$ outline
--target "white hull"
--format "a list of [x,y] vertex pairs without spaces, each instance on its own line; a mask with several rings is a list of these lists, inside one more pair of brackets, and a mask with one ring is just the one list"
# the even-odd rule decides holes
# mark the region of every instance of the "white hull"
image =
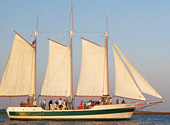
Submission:
[[40,107],[9,107],[7,110],[8,115],[10,119],[27,120],[39,120],[43,119],[52,120],[104,120],[123,119],[130,119],[136,107],[134,102],[129,104],[122,104],[106,105],[94,106],[94,107],[90,109],[76,110],[44,110]]

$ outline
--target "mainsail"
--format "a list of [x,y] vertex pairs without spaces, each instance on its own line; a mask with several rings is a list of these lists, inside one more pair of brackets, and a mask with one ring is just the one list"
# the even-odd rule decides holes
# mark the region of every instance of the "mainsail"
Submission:
[[106,57],[105,48],[99,45],[85,39],[82,39],[82,55],[81,70],[77,91],[77,96],[102,96],[107,94],[107,90],[106,71]]
[[126,98],[139,100],[144,101],[146,101],[145,97],[142,94],[139,89],[136,85],[135,82],[131,76],[131,75],[126,68],[120,58],[113,46],[112,47],[115,59],[115,96],[122,97]]
[[33,95],[34,85],[35,71],[35,48],[25,40],[17,33],[14,31],[16,34],[15,39],[14,39],[12,48],[8,61],[5,71],[2,78],[0,90],[0,96],[26,96]]
[[135,80],[138,86],[142,92],[148,94],[162,99],[162,98],[156,91],[148,82],[136,69],[127,58],[116,45],[115,43],[114,45],[117,49],[121,56],[123,60],[126,64],[130,71],[133,76],[133,77]]
[[70,48],[66,46],[54,41],[49,39],[49,53],[48,64],[45,77],[44,82],[42,87],[41,96],[57,96],[62,97],[62,96],[66,97],[70,97],[71,95],[71,72],[70,55]]

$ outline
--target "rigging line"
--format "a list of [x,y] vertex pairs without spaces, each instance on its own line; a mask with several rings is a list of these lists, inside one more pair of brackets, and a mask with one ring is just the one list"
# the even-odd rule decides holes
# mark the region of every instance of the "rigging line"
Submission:
[[[120,34],[123,39],[125,39],[124,35],[122,33],[119,29],[115,22],[114,21],[111,17],[112,16],[109,16],[109,20],[113,25],[115,28]],[[126,39],[126,41],[127,41],[127,40]]]
[[[138,111],[145,108],[153,106],[150,110],[151,110],[161,105],[162,103],[157,104],[159,103],[156,103],[152,104],[151,104],[140,107],[134,110],[137,111]],[[152,105],[156,105],[154,106]]]
[[88,11],[92,10],[98,13],[106,15],[105,14],[103,11],[95,10],[97,9],[87,7],[80,4],[75,3],[73,4],[77,4],[79,8],[82,8],[80,9],[85,8],[86,10],[90,10]]
[[[135,55],[134,54],[135,57],[138,61],[141,66],[148,77],[154,85],[154,86],[158,86],[158,84],[155,84],[155,83],[152,78],[151,78],[149,74],[146,70],[146,69],[142,64],[138,57]],[[159,92],[158,92],[159,91],[154,88],[158,93],[161,93]],[[132,52],[133,52],[133,51],[132,50]],[[149,84],[150,84],[150,83],[149,82]]]
[[64,7],[66,8],[64,8],[55,15],[57,16],[53,16],[55,17],[50,20],[52,21],[50,21],[45,25],[43,25],[45,26],[40,29],[38,30],[40,31],[46,27],[52,22],[55,21],[55,20],[59,14],[61,14],[65,12],[68,8]]
[[146,105],[135,109],[135,111],[138,111],[151,106],[153,105]]
[[[151,81],[153,81],[151,82],[155,84],[153,85],[157,85],[155,83],[146,70],[146,68],[144,67],[139,59],[135,54],[135,53],[131,48],[130,46],[129,48],[129,44],[127,45],[128,47],[131,51],[138,62],[141,66],[143,70]],[[111,17],[109,18],[115,27],[119,32],[123,39],[125,39],[125,37],[124,36],[116,25],[114,25],[114,22]],[[125,41],[128,42],[128,40]],[[156,91],[157,91],[157,90],[156,89]]]
[[[113,39],[110,37],[109,38],[109,43],[113,46],[114,46],[113,43],[115,43]],[[110,43],[110,41],[111,41],[111,42]]]
[[102,33],[100,37],[97,37],[96,41],[99,41],[103,43],[101,39],[102,38],[105,36],[105,33]]
[[45,31],[43,32],[38,32],[41,33],[65,33],[69,31]]
[[[129,50],[133,53],[133,55],[136,59],[142,68],[145,73],[154,85],[155,86],[157,86],[157,84],[155,84],[155,83],[146,70],[146,68],[144,67],[139,59],[135,54],[135,53],[131,48],[130,46],[129,48],[129,44],[127,45]],[[146,79],[145,76],[144,78]],[[154,89],[157,91],[155,88]],[[113,42],[114,42],[114,41],[113,40]],[[127,40],[127,42],[128,42],[128,41]],[[135,66],[135,68],[136,68],[136,67]],[[139,71],[139,73],[140,73],[140,72]],[[143,76],[143,75],[142,74],[142,76]]]
[[[52,33],[65,33],[69,31],[45,31],[43,32],[39,32],[39,34]],[[102,34],[102,38],[104,35],[104,33],[102,32],[85,32],[73,31],[76,33],[81,33],[94,34]]]
[[156,102],[155,106],[154,106],[151,108],[149,109],[151,110],[156,108],[162,104],[162,103],[157,104]]
[[102,32],[85,32],[77,31],[73,31],[76,33],[104,33]]
[[69,5],[71,4],[65,4],[60,6],[56,8],[54,8],[52,9],[39,14],[40,15],[44,15],[53,11],[57,10],[61,8],[63,8],[63,6]]
[[69,32],[68,34],[60,41],[64,41],[69,35]]
[[95,23],[96,22],[97,22],[102,18],[103,20],[103,15],[93,20],[89,23],[83,26],[78,29],[79,30],[86,28],[91,25]]

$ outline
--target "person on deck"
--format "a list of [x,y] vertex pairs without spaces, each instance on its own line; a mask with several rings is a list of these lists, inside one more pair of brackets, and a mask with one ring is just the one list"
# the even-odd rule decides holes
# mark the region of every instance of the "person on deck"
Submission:
[[54,109],[57,110],[58,110],[58,100],[56,100],[56,101],[53,106],[54,106]]
[[49,110],[50,110],[53,103],[52,100],[53,100],[52,98],[49,102]]
[[61,111],[62,107],[62,99],[60,97],[59,104],[59,108]]
[[80,102],[80,106],[82,106],[82,99]]
[[86,109],[86,101],[84,101],[83,104],[84,109]]
[[28,95],[27,102],[28,103],[30,103],[30,97]]
[[66,110],[70,109],[69,108],[69,100],[67,98],[66,103]]
[[64,100],[63,105],[63,109],[66,110],[66,100]]
[[120,104],[120,102],[118,98],[116,101],[116,104]]
[[113,100],[110,96],[109,101],[110,106],[113,102]]
[[96,105],[100,105],[100,103],[98,99],[96,102]]
[[46,105],[46,99],[44,99],[42,103],[42,107],[45,111]]
[[125,100],[123,98],[122,103],[123,104],[125,104]]
[[73,100],[72,98],[70,104],[71,106],[71,110],[73,110]]
[[36,98],[33,102],[33,106],[36,107]]

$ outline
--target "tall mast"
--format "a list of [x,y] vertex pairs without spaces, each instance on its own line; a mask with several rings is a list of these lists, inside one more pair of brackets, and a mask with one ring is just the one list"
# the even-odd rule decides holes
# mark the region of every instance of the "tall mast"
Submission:
[[105,42],[106,56],[106,67],[107,81],[107,95],[109,95],[109,80],[108,67],[108,15],[106,12],[106,27],[105,38]]
[[72,25],[71,23],[72,27],[72,28],[70,32],[70,52],[71,62],[70,60],[71,66],[71,101],[73,98],[73,71],[72,58],[72,44],[73,30],[73,5],[71,1],[71,19]]
[[34,44],[33,42],[35,49],[35,67],[34,65],[35,69],[34,72],[35,70],[34,75],[35,73],[34,80],[34,100],[36,100],[36,45],[38,33],[38,16],[40,15],[37,15],[37,24],[35,33],[34,38]]

